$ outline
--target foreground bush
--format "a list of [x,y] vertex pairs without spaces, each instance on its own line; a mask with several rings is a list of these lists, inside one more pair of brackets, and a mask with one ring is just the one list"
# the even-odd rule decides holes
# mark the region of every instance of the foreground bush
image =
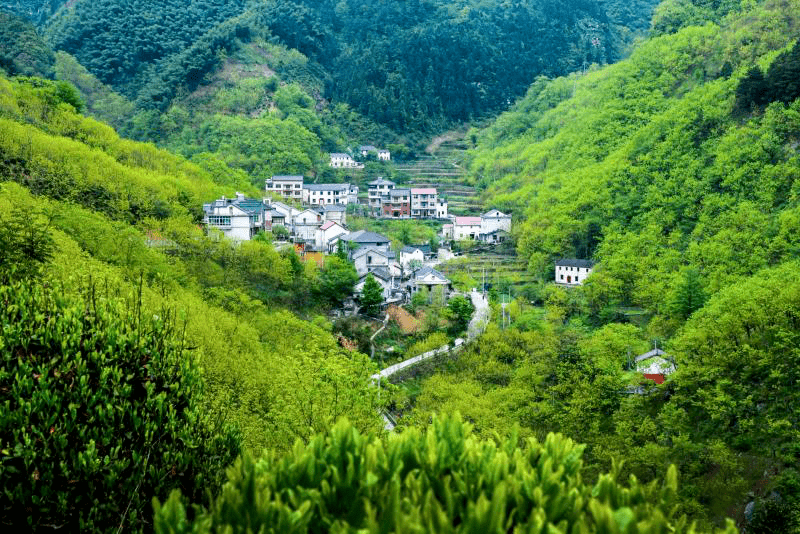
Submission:
[[[671,503],[677,488],[675,468],[670,468],[665,485],[659,489],[654,483],[643,487],[633,477],[627,487],[618,484],[612,475],[603,475],[593,488],[581,481],[582,447],[559,435],[550,434],[544,444],[530,438],[521,449],[512,439],[501,444],[474,439],[468,426],[456,418],[442,418],[434,421],[425,434],[412,430],[391,437],[387,444],[374,436],[363,436],[347,422],[340,422],[329,433],[315,436],[308,445],[298,443],[291,453],[282,457],[270,456],[257,462],[242,458],[228,471],[229,481],[210,509],[200,511],[193,521],[187,520],[187,509],[176,491],[163,506],[155,501],[155,526],[158,533],[257,532],[291,533],[296,532],[469,532],[473,533],[544,532],[694,532],[683,518],[674,518]],[[727,533],[736,531],[729,523]]]
[[171,315],[142,317],[138,303],[102,300],[91,287],[83,300],[61,296],[57,290],[24,282],[0,287],[0,482],[0,524],[13,532],[61,529],[66,532],[123,530],[129,532],[152,530],[150,502],[154,496],[166,497],[176,487],[201,502],[207,491],[218,489],[224,469],[239,452],[239,437],[228,429],[214,429],[199,405],[200,375],[182,348]]

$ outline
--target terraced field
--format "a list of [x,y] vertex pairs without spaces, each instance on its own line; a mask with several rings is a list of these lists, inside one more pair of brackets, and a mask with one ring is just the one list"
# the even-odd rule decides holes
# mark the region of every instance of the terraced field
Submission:
[[[488,287],[503,288],[507,286],[512,296],[516,295],[522,286],[533,282],[537,279],[528,271],[526,261],[514,254],[504,253],[480,252],[463,256],[441,264],[436,268],[441,272],[453,280],[457,285],[466,283],[479,288],[484,278]],[[466,286],[458,289],[468,289]]]
[[466,174],[461,164],[467,147],[462,138],[452,138],[437,144],[430,155],[420,156],[414,161],[401,163],[396,166],[395,170],[409,179],[403,186],[410,187],[434,187],[438,189],[439,195],[447,198],[449,211],[456,215],[477,215],[481,213],[483,207],[480,201],[478,193],[474,187],[464,185],[466,181]]

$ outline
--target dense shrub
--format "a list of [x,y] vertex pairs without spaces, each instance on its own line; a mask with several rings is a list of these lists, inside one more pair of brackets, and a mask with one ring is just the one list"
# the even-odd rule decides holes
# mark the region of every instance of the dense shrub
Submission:
[[63,297],[57,288],[20,282],[0,287],[0,481],[0,524],[14,532],[63,528],[67,532],[104,531],[119,528],[134,532],[151,529],[149,502],[155,495],[164,498],[175,487],[199,500],[219,486],[223,469],[239,452],[239,437],[229,428],[211,422],[200,407],[201,376],[180,342],[173,313],[144,317],[138,297],[131,303],[101,299],[93,287],[87,289],[83,300]]
[[[242,458],[229,471],[229,480],[218,499],[193,522],[187,520],[185,508],[176,492],[163,506],[156,502],[155,532],[450,532],[694,532],[684,519],[673,518],[670,504],[677,490],[676,471],[672,467],[662,489],[653,484],[644,487],[632,478],[627,488],[617,483],[612,475],[602,475],[593,488],[581,480],[582,447],[559,435],[549,435],[543,444],[531,438],[521,449],[513,439],[499,444],[474,439],[469,426],[452,417],[436,419],[425,434],[413,429],[383,442],[375,436],[363,436],[345,421],[305,445],[299,444],[286,457],[267,457],[257,462]],[[736,531],[729,522],[728,531]]]

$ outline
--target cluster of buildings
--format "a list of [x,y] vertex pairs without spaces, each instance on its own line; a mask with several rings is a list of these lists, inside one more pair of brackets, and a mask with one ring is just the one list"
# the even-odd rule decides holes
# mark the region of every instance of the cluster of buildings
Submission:
[[[349,153],[330,153],[330,167],[341,169],[364,169],[364,164],[357,161]],[[377,148],[371,145],[363,145],[358,148],[358,152],[362,158],[366,158],[370,154],[374,154],[378,161],[391,161],[391,154],[389,150]]]
[[448,219],[447,201],[439,197],[436,188],[398,188],[394,182],[383,178],[379,178],[368,183],[368,205],[371,215],[378,217],[400,219]]
[[[265,198],[261,200],[249,198],[238,192],[234,198],[223,197],[203,206],[206,227],[217,229],[229,238],[242,241],[251,239],[259,232],[272,230],[273,226],[281,225],[289,232],[297,250],[303,255],[314,254],[320,257],[337,252],[341,246],[346,250],[360,277],[356,290],[361,291],[368,275],[372,275],[381,286],[386,300],[403,301],[419,290],[431,290],[438,286],[443,287],[447,296],[453,285],[446,277],[425,263],[437,258],[440,251],[433,252],[429,245],[406,246],[398,254],[392,251],[389,238],[373,232],[362,230],[351,232],[346,225],[346,203],[321,202],[304,208],[296,208],[286,203]],[[280,191],[288,190],[294,192],[294,187],[286,189],[280,186]],[[449,255],[449,251],[441,250],[442,255]]]
[[359,187],[348,183],[326,184],[305,184],[303,175],[278,175],[267,179],[265,185],[266,192],[279,196],[287,200],[292,200],[309,205],[319,205],[334,204],[345,205],[358,202]]
[[442,231],[442,235],[445,239],[456,240],[472,240],[490,244],[502,243],[508,239],[511,229],[511,215],[503,213],[498,210],[494,209],[479,216],[453,217],[452,222],[444,225]]

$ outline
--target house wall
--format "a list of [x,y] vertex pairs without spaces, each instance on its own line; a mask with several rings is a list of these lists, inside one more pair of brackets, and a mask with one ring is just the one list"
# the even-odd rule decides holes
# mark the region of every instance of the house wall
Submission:
[[591,274],[593,268],[576,267],[556,266],[555,271],[555,282],[559,284],[572,285],[581,285],[586,278]]
[[469,239],[476,239],[481,232],[481,225],[454,225],[454,237],[456,240]]
[[501,229],[510,232],[511,230],[511,216],[504,216],[502,217],[490,217],[486,218],[482,217],[481,222],[481,233],[489,233],[493,231]]
[[404,268],[408,268],[408,265],[411,261],[416,260],[423,264],[424,260],[424,256],[422,251],[418,249],[415,249],[414,252],[409,253],[405,253],[401,251],[400,256],[400,262]]
[[649,374],[653,375],[657,374],[668,375],[675,371],[675,367],[672,363],[664,358],[656,356],[637,363],[637,372],[644,374]]
[[389,202],[383,204],[382,209],[382,215],[387,218],[409,218],[411,212],[410,203],[406,202],[400,203],[387,203]]
[[388,258],[376,252],[370,252],[354,259],[354,263],[356,270],[359,275],[364,275],[372,269],[382,266],[387,268],[389,264]]

